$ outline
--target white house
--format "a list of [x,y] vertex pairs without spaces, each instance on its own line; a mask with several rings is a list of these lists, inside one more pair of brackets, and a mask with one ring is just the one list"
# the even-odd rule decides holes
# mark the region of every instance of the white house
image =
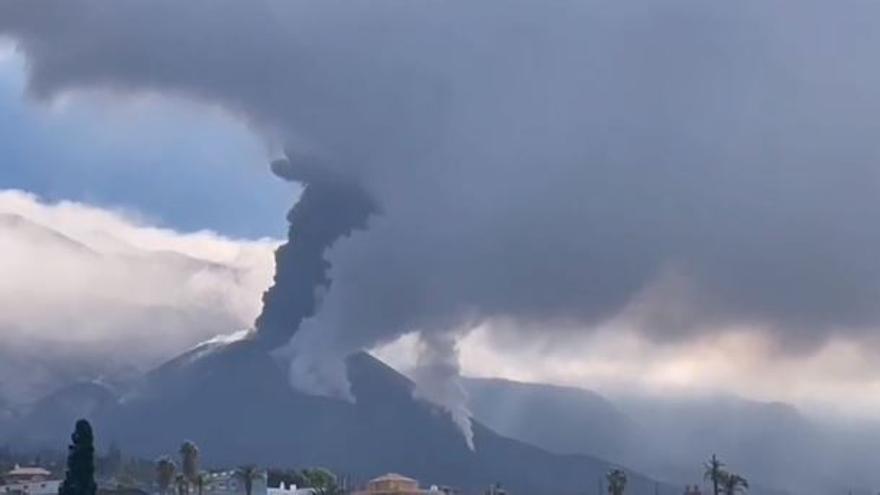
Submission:
[[[227,470],[225,471],[213,471],[206,474],[203,491],[205,495],[246,495],[246,489],[244,481],[237,470]],[[267,495],[267,479],[265,471],[259,471],[251,482],[251,495]]]
[[2,476],[2,481],[0,481],[0,495],[57,495],[61,484],[61,480],[52,480],[50,472],[42,468],[36,467],[23,467],[16,465],[12,470]]
[[292,485],[286,486],[283,481],[278,488],[268,487],[267,491],[267,495],[315,495],[316,490],[312,488],[300,488],[298,489],[296,485]]

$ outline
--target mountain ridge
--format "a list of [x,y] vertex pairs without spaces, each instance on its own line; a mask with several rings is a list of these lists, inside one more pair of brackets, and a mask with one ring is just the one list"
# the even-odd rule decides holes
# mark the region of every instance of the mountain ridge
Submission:
[[[236,465],[253,462],[265,466],[326,466],[359,481],[390,471],[403,472],[427,483],[458,486],[466,493],[477,493],[498,481],[515,493],[538,493],[579,494],[591,490],[613,464],[588,455],[561,455],[500,435],[476,420],[473,427],[476,450],[471,451],[446,410],[413,397],[413,382],[367,353],[354,354],[347,362],[355,403],[305,394],[290,388],[284,367],[259,346],[246,339],[204,351],[197,348],[148,372],[137,386],[108,405],[102,404],[90,413],[100,442],[121,444],[128,451],[148,458],[173,451],[182,440],[191,439],[200,445],[206,465]],[[60,446],[72,423],[56,419],[57,425],[40,424],[33,415],[19,419],[14,431],[27,432],[30,425],[41,425],[44,440],[54,439]],[[680,490],[631,472],[629,493],[670,495]],[[62,404],[48,404],[43,407],[66,411]],[[21,443],[28,439],[19,433],[10,438]]]

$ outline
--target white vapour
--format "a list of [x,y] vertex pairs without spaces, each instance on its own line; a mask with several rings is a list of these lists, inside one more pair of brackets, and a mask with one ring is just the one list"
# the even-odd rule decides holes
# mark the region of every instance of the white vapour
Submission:
[[[129,215],[75,202],[46,203],[33,194],[15,190],[0,190],[0,357],[0,396],[15,401],[27,400],[58,385],[58,379],[86,379],[102,373],[117,373],[121,367],[133,367],[132,372],[152,365],[218,333],[247,327],[259,310],[259,295],[271,280],[273,240],[244,241],[225,238],[211,232],[181,233],[144,224]],[[63,370],[47,364],[60,354],[65,354]],[[16,373],[3,372],[6,366],[20,367]]]
[[469,449],[475,450],[471,417],[471,413],[468,406],[468,397],[460,379],[460,367],[455,337],[450,334],[428,333],[422,336],[417,356],[417,365],[413,371],[412,377],[416,384],[415,394],[416,398],[422,398],[444,407],[449,411],[453,420],[462,432]]

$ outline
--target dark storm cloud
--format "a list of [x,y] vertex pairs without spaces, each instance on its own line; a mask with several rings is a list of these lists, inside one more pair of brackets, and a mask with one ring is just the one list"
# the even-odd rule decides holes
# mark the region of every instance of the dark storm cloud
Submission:
[[168,92],[222,104],[289,147],[324,157],[330,173],[360,185],[384,212],[328,253],[333,282],[316,317],[305,321],[296,341],[340,354],[413,330],[446,331],[497,317],[523,321],[549,332],[556,321],[583,328],[621,312],[637,295],[663,293],[665,273],[686,281],[684,313],[645,322],[642,330],[666,337],[738,323],[761,325],[788,344],[813,345],[834,332],[857,332],[876,327],[880,315],[880,228],[877,224],[880,84],[875,52],[880,45],[880,6],[872,2],[651,0],[537,1],[313,1],[7,2],[0,5],[0,31],[15,39],[29,61],[31,92],[42,98],[73,87]]

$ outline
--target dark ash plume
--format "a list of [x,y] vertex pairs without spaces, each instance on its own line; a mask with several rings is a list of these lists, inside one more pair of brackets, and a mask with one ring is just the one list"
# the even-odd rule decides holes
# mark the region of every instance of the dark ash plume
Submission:
[[331,282],[327,274],[330,264],[324,257],[325,251],[339,239],[350,235],[353,231],[366,228],[368,217],[377,211],[375,203],[361,187],[334,174],[316,160],[287,153],[288,158],[274,161],[271,166],[273,173],[286,180],[302,183],[304,188],[300,199],[287,215],[289,223],[288,241],[275,252],[276,270],[273,285],[263,294],[263,308],[255,323],[257,341],[271,348],[279,347],[287,343],[295,333],[304,319],[313,316],[318,309],[320,293],[329,289]]

